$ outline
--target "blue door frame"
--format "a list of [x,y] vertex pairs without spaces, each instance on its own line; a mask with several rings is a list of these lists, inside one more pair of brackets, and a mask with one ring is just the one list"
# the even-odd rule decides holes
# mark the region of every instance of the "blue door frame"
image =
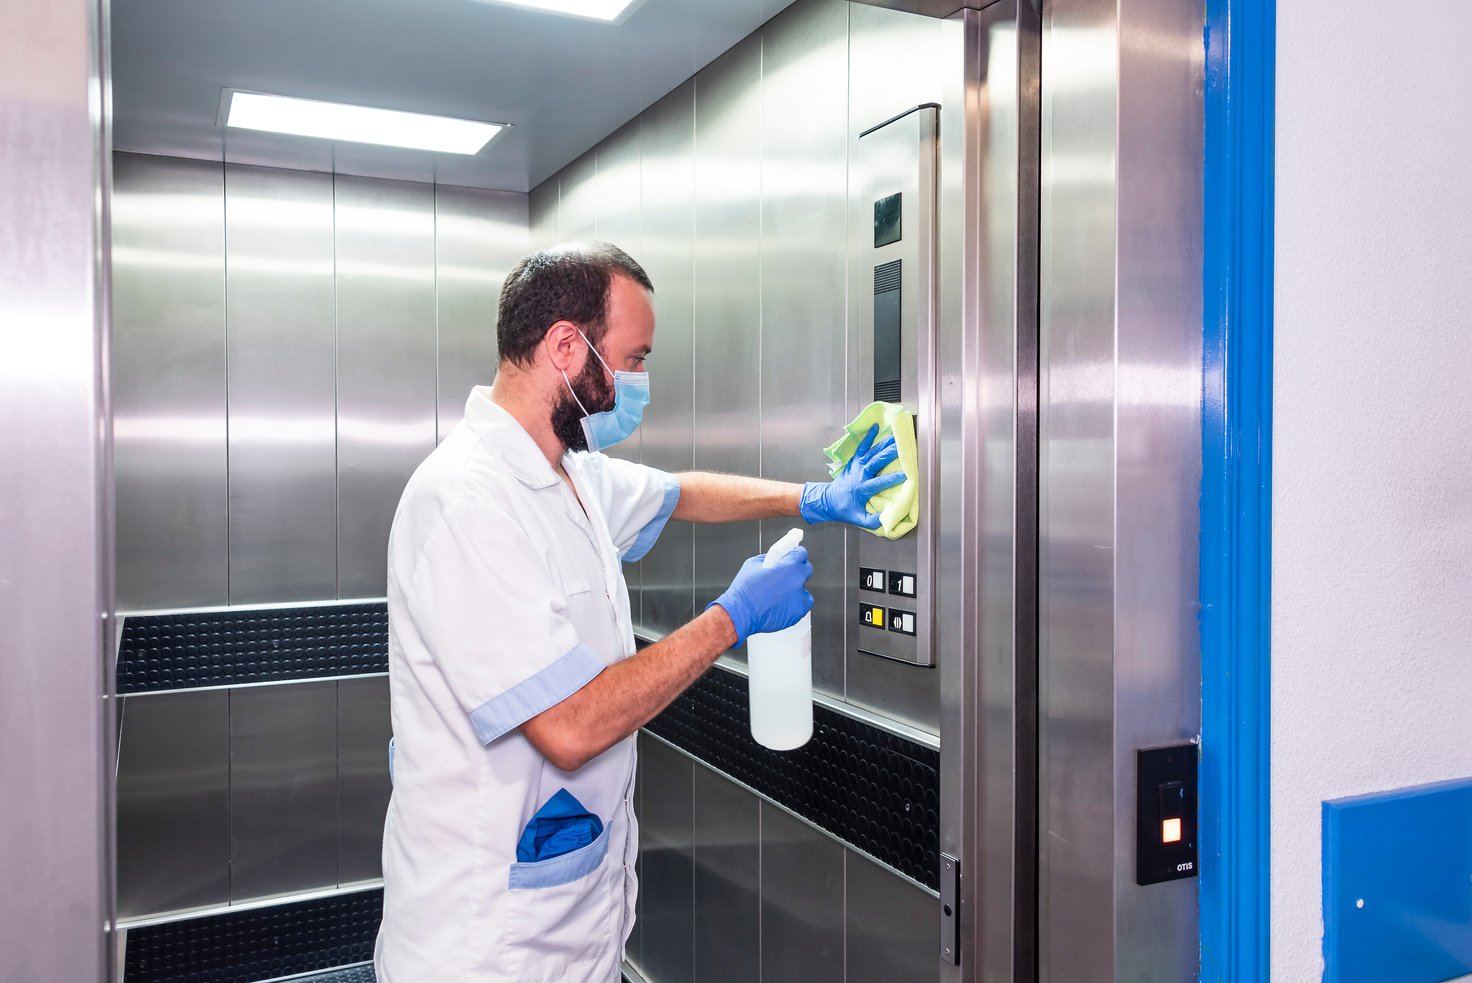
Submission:
[[1275,0],[1206,0],[1204,279],[1203,481],[1201,507],[1202,749],[1201,768],[1201,979],[1213,983],[1265,983],[1269,978],[1269,810],[1271,470]]

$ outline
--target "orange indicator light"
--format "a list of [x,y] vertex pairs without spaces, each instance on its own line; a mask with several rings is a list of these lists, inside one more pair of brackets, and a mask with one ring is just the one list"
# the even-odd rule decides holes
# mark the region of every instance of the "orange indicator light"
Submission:
[[1163,820],[1162,829],[1162,842],[1167,843],[1174,843],[1179,842],[1182,838],[1182,820],[1179,818],[1172,818]]

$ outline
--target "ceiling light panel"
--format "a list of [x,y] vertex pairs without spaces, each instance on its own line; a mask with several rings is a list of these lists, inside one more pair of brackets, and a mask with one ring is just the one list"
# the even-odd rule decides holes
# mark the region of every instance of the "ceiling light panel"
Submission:
[[479,152],[505,125],[273,95],[226,90],[225,123],[231,127],[348,142],[371,144],[454,154],[473,155]]
[[613,23],[619,23],[644,0],[479,0],[483,2],[567,15]]

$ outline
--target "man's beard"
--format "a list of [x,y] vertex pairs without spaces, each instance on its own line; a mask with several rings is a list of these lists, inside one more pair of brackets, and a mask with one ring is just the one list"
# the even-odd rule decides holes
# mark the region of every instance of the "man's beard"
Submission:
[[[572,381],[573,389],[590,414],[612,409],[615,402],[615,392],[606,379],[602,365],[590,354],[586,360],[584,369]],[[565,386],[552,410],[551,421],[554,432],[566,449],[572,451],[585,451],[588,446],[582,423],[584,413]]]

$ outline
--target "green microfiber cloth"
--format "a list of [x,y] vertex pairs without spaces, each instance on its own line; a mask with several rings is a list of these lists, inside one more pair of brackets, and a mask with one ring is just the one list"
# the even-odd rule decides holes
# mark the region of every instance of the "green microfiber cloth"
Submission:
[[824,451],[832,463],[830,471],[835,477],[842,472],[871,427],[878,423],[879,431],[874,440],[875,447],[893,433],[899,458],[880,473],[890,474],[902,471],[907,476],[904,482],[875,495],[867,504],[868,511],[881,514],[881,526],[871,531],[876,535],[891,539],[899,539],[916,527],[920,517],[920,488],[917,446],[913,415],[895,403],[873,402],[846,426],[844,436]]

